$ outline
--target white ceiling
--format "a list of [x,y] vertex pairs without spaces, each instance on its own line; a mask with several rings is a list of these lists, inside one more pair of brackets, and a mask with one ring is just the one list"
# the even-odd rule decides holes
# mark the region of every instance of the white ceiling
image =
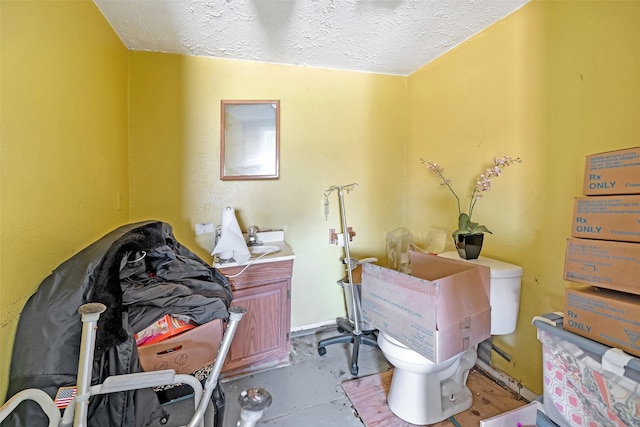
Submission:
[[399,75],[408,75],[498,20],[503,18],[530,0],[93,0],[128,49],[265,62]]

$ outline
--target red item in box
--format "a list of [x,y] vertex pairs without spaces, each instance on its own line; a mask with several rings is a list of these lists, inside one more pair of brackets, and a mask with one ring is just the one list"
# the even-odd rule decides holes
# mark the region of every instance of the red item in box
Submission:
[[134,335],[137,345],[140,346],[159,342],[188,330],[196,327],[196,325],[187,321],[177,318],[167,314],[146,328]]

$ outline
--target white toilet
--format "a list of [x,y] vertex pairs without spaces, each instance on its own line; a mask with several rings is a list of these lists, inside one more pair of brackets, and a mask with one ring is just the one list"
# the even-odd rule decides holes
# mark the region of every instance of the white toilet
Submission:
[[[419,425],[432,424],[446,419],[469,408],[473,401],[472,394],[466,386],[468,372],[475,364],[477,359],[476,348],[471,348],[437,365],[381,331],[378,335],[378,344],[386,359],[395,367],[387,400],[390,410],[397,416],[407,422]],[[439,255],[446,257],[490,267],[490,306],[500,308],[491,312],[491,335],[509,334],[515,331],[519,305],[522,271],[522,267],[483,257],[473,260],[462,260],[456,252],[447,252]]]

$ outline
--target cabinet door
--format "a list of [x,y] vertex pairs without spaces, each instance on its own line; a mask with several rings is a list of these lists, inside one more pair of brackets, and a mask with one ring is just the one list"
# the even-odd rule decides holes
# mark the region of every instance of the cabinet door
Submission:
[[290,279],[288,279],[272,283],[234,291],[232,306],[243,306],[248,310],[240,322],[230,348],[223,370],[225,372],[234,371],[234,374],[240,374],[282,364],[288,362],[289,352],[289,308],[288,294]]

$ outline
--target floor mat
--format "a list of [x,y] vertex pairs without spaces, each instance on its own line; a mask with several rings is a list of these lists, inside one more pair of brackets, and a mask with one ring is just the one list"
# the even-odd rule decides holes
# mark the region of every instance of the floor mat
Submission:
[[[391,381],[393,369],[379,374],[358,378],[344,382],[342,386],[356,411],[366,427],[410,427],[415,425],[406,422],[395,416],[389,409],[386,400]],[[469,372],[469,377],[467,384],[473,395],[474,400],[470,409],[454,416],[455,420],[460,426],[478,426],[481,420],[488,418],[524,405],[528,403],[515,396],[513,392],[503,387],[487,376],[481,371],[475,369]],[[431,426],[444,427],[450,427],[456,424],[446,420]]]

